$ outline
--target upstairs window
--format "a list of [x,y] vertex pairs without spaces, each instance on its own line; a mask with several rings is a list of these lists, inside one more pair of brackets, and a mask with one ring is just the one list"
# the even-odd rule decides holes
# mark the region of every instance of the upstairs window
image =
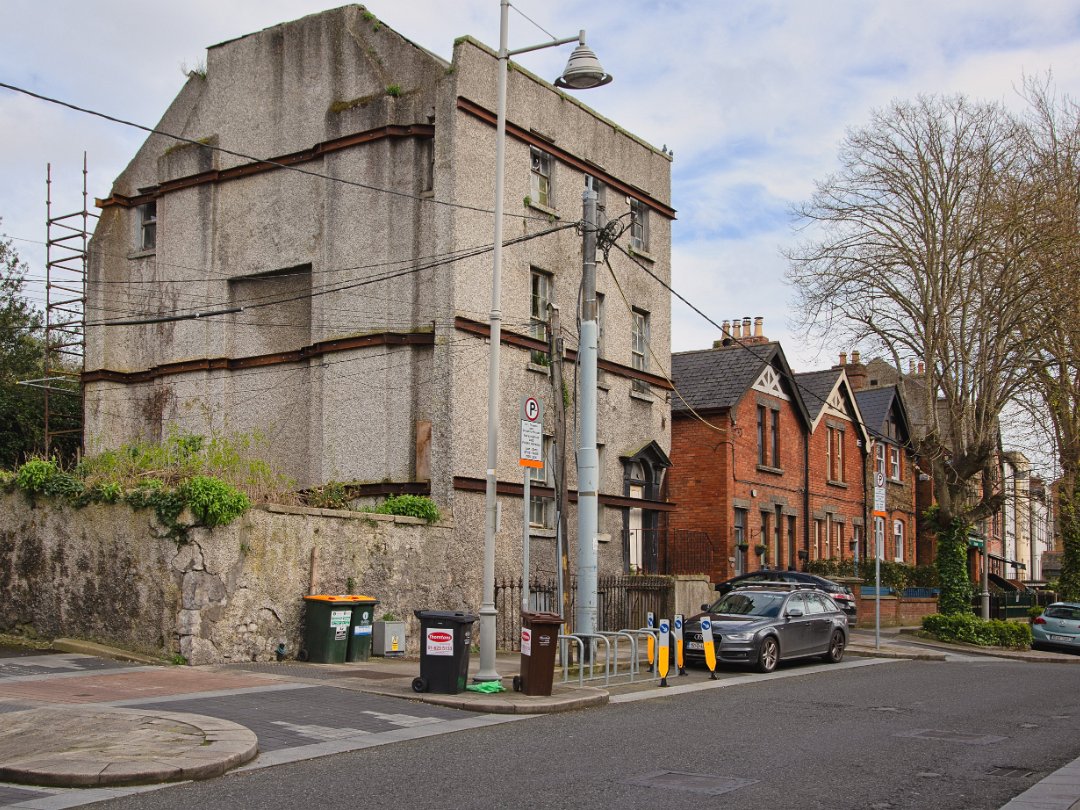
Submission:
[[895,481],[900,481],[902,473],[901,452],[900,447],[889,446],[889,478]]
[[766,465],[767,461],[766,457],[767,443],[767,411],[766,407],[762,405],[758,405],[757,410],[757,429],[758,465]]
[[[550,528],[554,526],[554,498],[530,493],[529,514],[530,525],[542,528]],[[553,440],[551,436],[543,436],[543,455],[545,466],[540,468],[528,467],[528,474],[531,483],[540,486],[548,486],[550,479],[548,472],[551,465]]]
[[[643,310],[633,309],[632,314],[632,366],[636,371],[648,371],[649,318],[649,314]],[[633,379],[633,390],[647,393],[650,389],[648,383],[643,380]]]
[[552,159],[550,154],[535,147],[531,147],[531,198],[533,202],[548,208],[553,207],[553,200],[551,171]]
[[648,217],[649,211],[646,205],[641,201],[631,198],[630,203],[631,222],[630,226],[631,246],[636,250],[647,252],[649,248],[649,224]]
[[[552,290],[553,286],[551,274],[533,267],[530,274],[531,280],[530,336],[539,340],[548,341],[547,327],[549,306],[552,301]],[[549,357],[547,351],[532,350],[530,356],[530,362],[542,365],[548,365]]]
[[780,419],[780,414],[779,410],[772,410],[771,415],[771,466],[778,469],[781,467],[780,460],[780,431],[779,427]]
[[138,250],[150,250],[156,248],[157,202],[153,201],[137,207],[139,229],[137,238]]
[[845,481],[844,460],[844,431],[839,428],[828,427],[827,435],[828,481],[841,484]]

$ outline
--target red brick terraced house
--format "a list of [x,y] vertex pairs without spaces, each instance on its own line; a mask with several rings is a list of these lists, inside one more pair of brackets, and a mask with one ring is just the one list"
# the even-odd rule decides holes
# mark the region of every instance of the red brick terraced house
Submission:
[[[905,405],[897,386],[855,391],[855,397],[870,437],[868,475],[866,486],[871,510],[869,544],[861,556],[872,560],[875,553],[875,538],[880,538],[884,551],[881,559],[916,564],[916,460],[909,445],[910,426]],[[886,500],[884,516],[873,513],[875,476],[884,482]],[[848,374],[854,388],[858,378]]]
[[795,380],[810,418],[810,430],[807,471],[808,507],[806,511],[809,517],[808,559],[850,559],[864,543],[867,520],[867,454],[868,438],[854,394],[843,368],[795,374]]
[[[810,418],[780,345],[762,336],[760,317],[751,336],[749,318],[735,324],[713,348],[672,355],[672,376],[676,391],[672,396],[672,468],[668,476],[669,498],[680,505],[670,518],[673,539],[682,531],[707,533],[710,552],[701,563],[713,582],[766,567],[795,567],[806,548],[806,463]],[[861,484],[851,487],[852,494],[864,492]]]

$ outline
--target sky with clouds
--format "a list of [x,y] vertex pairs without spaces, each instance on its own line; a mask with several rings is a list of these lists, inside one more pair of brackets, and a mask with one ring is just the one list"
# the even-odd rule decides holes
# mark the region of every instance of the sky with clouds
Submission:
[[[844,129],[866,123],[870,110],[916,94],[959,93],[1020,108],[1016,88],[1024,76],[1052,71],[1058,90],[1080,98],[1080,4],[1064,0],[819,0],[813,3],[794,0],[515,0],[515,8],[559,38],[586,28],[590,44],[616,81],[604,88],[580,94],[583,101],[649,142],[673,149],[672,198],[679,217],[673,228],[673,286],[715,319],[764,315],[766,335],[781,340],[797,371],[831,364],[842,346],[811,347],[791,332],[792,291],[785,285],[782,249],[797,238],[789,211],[833,168]],[[0,81],[153,126],[184,83],[184,70],[203,64],[207,46],[330,7],[310,0],[188,0],[182,4],[124,0],[3,0],[0,33]],[[52,162],[54,214],[80,209],[82,153],[89,153],[89,197],[102,197],[136,150],[143,133],[0,89],[0,227],[39,278],[44,274],[45,164]],[[470,34],[494,46],[498,41],[498,0],[371,0],[367,7],[388,26],[447,59],[455,36]],[[677,301],[673,306],[673,348],[677,351],[709,346],[717,330]],[[518,57],[529,70],[553,78],[562,70],[569,49],[550,49]],[[511,11],[510,48],[536,44],[549,38],[525,17]]]

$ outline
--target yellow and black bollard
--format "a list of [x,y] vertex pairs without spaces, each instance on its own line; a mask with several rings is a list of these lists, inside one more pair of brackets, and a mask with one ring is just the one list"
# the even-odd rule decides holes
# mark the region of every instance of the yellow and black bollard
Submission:
[[700,626],[706,663],[710,671],[710,679],[716,680],[716,657],[715,646],[713,637],[711,620],[707,617],[703,617],[700,622]]
[[660,687],[667,687],[667,677],[670,661],[670,626],[667,619],[663,618],[659,620],[659,631],[657,657],[658,670],[660,677]]
[[685,669],[683,628],[684,622],[684,616],[681,614],[675,614],[673,626],[674,635],[675,658],[678,675],[685,676],[688,674]]

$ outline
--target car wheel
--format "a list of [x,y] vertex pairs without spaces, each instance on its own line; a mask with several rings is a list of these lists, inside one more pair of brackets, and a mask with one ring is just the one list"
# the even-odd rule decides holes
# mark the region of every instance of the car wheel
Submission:
[[824,661],[828,663],[839,663],[843,659],[845,648],[845,639],[843,633],[839,630],[835,630],[832,635],[827,652],[822,656]]
[[762,641],[756,666],[758,672],[767,673],[774,671],[778,663],[780,656],[779,646],[777,640],[773,637],[769,636]]

